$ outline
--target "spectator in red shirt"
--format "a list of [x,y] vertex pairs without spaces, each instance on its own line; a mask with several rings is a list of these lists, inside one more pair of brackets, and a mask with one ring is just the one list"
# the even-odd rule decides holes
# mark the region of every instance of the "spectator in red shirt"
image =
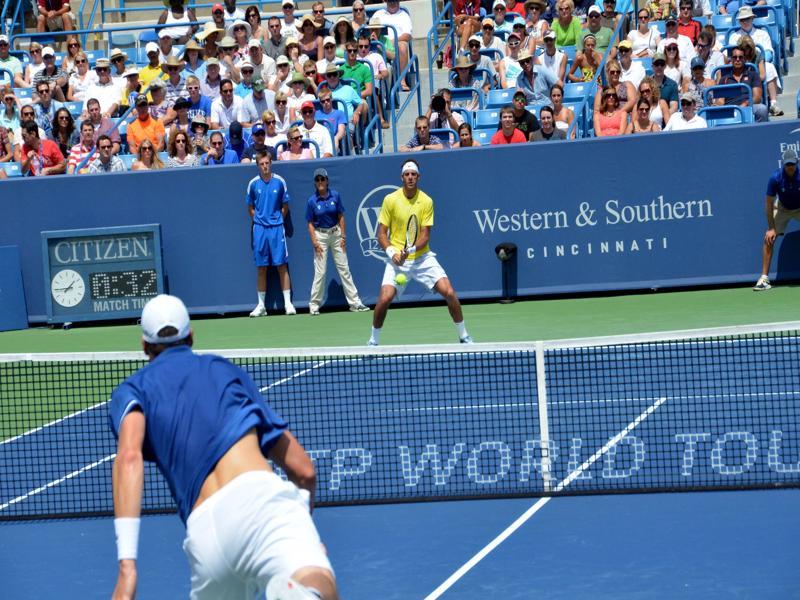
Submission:
[[455,0],[454,9],[456,30],[456,34],[459,40],[459,50],[465,50],[467,46],[467,42],[469,38],[480,30],[480,0]]
[[68,0],[37,0],[39,14],[37,18],[37,32],[54,31],[67,31],[75,29],[73,22],[70,5]]
[[520,130],[516,128],[516,123],[513,109],[510,107],[504,107],[500,113],[500,117],[501,129],[494,134],[490,141],[491,145],[514,144],[527,142],[527,138]]
[[680,0],[677,24],[679,35],[683,35],[689,38],[694,46],[697,44],[699,35],[702,27],[699,21],[692,19],[692,15],[693,5],[692,0]]
[[34,122],[25,122],[21,128],[23,143],[21,154],[22,160],[21,168],[22,172],[35,176],[44,176],[62,174],[66,171],[66,160],[55,142],[47,139],[40,139],[38,125]]

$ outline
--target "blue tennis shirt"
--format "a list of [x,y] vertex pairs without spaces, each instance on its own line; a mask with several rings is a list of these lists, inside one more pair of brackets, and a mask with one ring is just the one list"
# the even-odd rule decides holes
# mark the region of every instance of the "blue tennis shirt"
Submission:
[[316,192],[309,197],[306,210],[306,218],[307,222],[311,222],[315,228],[329,229],[337,225],[339,220],[339,214],[344,214],[344,208],[339,193],[329,188],[327,196],[322,197]]
[[162,352],[157,358],[124,381],[112,393],[109,416],[113,433],[117,438],[124,417],[132,410],[141,409],[147,422],[143,450],[145,460],[154,461],[166,479],[182,520],[186,522],[207,476],[229,448],[251,429],[255,428],[265,456],[287,427],[287,423],[266,403],[254,382],[243,370],[219,356],[194,354],[189,346],[179,346]]
[[253,206],[255,211],[254,218],[255,223],[265,226],[280,225],[284,223],[281,209],[284,204],[288,204],[290,199],[285,181],[279,176],[273,173],[269,181],[264,181],[260,175],[250,181],[247,188],[246,201],[249,206]]
[[795,172],[794,177],[791,178],[787,176],[783,168],[779,168],[773,173],[768,182],[766,195],[772,197],[777,197],[780,203],[785,209],[790,210],[800,209],[800,167]]

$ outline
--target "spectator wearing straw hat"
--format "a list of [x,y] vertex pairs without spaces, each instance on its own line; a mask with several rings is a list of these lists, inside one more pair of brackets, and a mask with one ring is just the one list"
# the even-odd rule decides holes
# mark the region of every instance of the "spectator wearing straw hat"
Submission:
[[239,58],[235,55],[236,47],[236,43],[234,39],[226,35],[219,43],[219,52],[220,72],[222,77],[232,79],[237,83],[240,79],[240,75],[236,63]]
[[185,46],[184,51],[182,55],[182,59],[185,63],[184,68],[184,76],[197,75],[199,76],[204,73],[203,49],[194,39],[190,39]]
[[450,71],[456,74],[455,78],[451,79],[449,86],[452,89],[460,89],[471,88],[477,90],[479,94],[474,94],[467,98],[452,101],[453,107],[460,108],[470,111],[477,110],[481,104],[479,96],[488,92],[490,84],[483,76],[476,76],[475,73],[476,64],[471,61],[469,57],[465,56],[459,56]]
[[[371,41],[379,41],[383,46],[387,61],[393,62],[395,55],[394,41],[391,37],[378,16],[373,15],[369,20],[367,27]],[[390,64],[390,69],[392,68]]]
[[516,89],[522,91],[525,95],[526,101],[526,105],[532,105],[545,104],[549,103],[550,90],[552,86],[559,82],[549,70],[543,68],[539,65],[534,65],[532,56],[527,50],[520,53],[518,62],[522,69],[522,71],[517,78]]
[[326,69],[326,78],[328,86],[334,99],[343,103],[352,128],[358,123],[362,113],[366,109],[366,104],[361,97],[350,85],[346,85],[341,82],[341,72],[339,67],[330,63]]
[[224,29],[219,27],[212,21],[205,23],[202,30],[198,33],[195,36],[199,43],[202,44],[203,54],[206,58],[215,57],[217,56],[218,48],[218,42],[222,34],[224,34]]
[[68,31],[75,30],[74,23],[75,18],[73,12],[72,14],[69,0],[37,0],[38,12],[36,30],[38,32],[47,32]]
[[192,119],[190,127],[190,131],[193,149],[194,154],[199,157],[208,152],[208,138],[209,126],[206,118],[202,115],[195,115]]
[[144,140],[149,140],[153,145],[157,153],[165,148],[165,138],[166,134],[164,126],[160,121],[152,117],[149,109],[147,96],[141,94],[135,98],[136,118],[133,122],[128,125],[127,132],[127,140],[130,151],[133,155],[137,153],[140,145]]
[[307,91],[308,81],[302,73],[297,72],[293,74],[290,83],[290,94],[287,96],[288,106],[292,121],[300,119],[300,107],[305,101],[314,101],[314,96]]
[[120,90],[113,82],[110,75],[110,64],[107,58],[99,58],[95,64],[95,72],[97,73],[98,81],[89,87],[84,96],[85,99],[83,112],[87,112],[87,104],[90,99],[95,99],[100,103],[101,112],[104,117],[110,117],[115,114],[118,109],[118,103]]
[[158,20],[158,24],[169,26],[160,30],[164,32],[168,35],[178,44],[186,44],[197,30],[197,26],[189,24],[197,21],[194,10],[185,8],[186,0],[169,0],[167,9],[162,12]]
[[160,48],[155,42],[148,42],[145,47],[145,52],[149,63],[139,70],[140,81],[145,88],[149,87],[151,82],[155,79],[165,79],[166,75],[161,68]]
[[246,123],[242,109],[243,105],[243,101],[233,93],[233,82],[229,79],[223,79],[220,86],[220,97],[216,99],[212,102],[210,125],[212,130],[223,129],[227,129],[233,121],[237,121],[241,123]]
[[112,68],[111,73],[112,79],[118,87],[123,87],[125,84],[124,74],[126,70],[126,62],[128,59],[128,55],[120,49],[116,48],[111,51],[108,57]]
[[186,85],[182,73],[185,63],[174,56],[170,56],[161,66],[162,69],[167,76],[166,85],[166,98],[167,104],[171,107],[179,97],[185,97],[187,94]]
[[200,80],[201,88],[201,93],[212,101],[220,97],[219,89],[222,79],[219,59],[212,57],[206,60],[205,67],[205,76]]

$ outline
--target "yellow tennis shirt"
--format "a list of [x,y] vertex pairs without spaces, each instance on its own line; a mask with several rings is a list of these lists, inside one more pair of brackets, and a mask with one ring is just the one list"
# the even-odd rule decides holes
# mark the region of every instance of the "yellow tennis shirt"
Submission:
[[[420,228],[419,236],[423,227],[432,227],[434,219],[433,202],[429,196],[418,189],[411,199],[405,197],[402,187],[384,197],[379,217],[379,223],[383,225],[389,229],[390,244],[400,252],[405,246],[405,239],[408,220],[412,214],[416,214]],[[424,247],[418,247],[416,252],[407,258],[412,261],[431,249],[427,243]]]

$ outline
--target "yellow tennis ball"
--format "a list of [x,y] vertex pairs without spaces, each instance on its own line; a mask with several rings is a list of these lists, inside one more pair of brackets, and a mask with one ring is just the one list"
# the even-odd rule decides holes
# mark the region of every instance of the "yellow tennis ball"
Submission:
[[402,273],[398,273],[395,278],[395,282],[399,285],[404,286],[407,282],[407,276]]

